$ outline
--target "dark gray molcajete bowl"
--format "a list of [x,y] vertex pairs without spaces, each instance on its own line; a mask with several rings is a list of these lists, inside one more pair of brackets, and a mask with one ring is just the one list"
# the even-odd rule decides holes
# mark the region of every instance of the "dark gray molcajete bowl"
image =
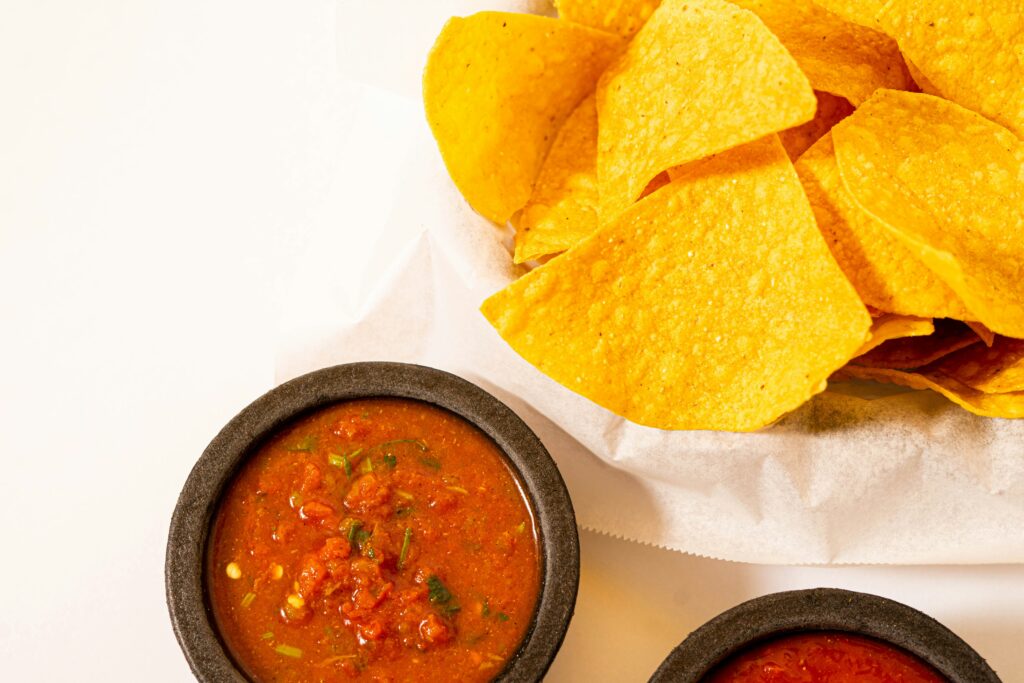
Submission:
[[542,561],[542,583],[534,619],[519,650],[496,680],[505,682],[540,681],[560,648],[574,610],[579,580],[579,543],[572,503],[559,472],[544,446],[530,428],[504,404],[477,386],[448,373],[422,366],[370,361],[323,369],[289,381],[254,401],[226,425],[205,450],[186,481],[171,520],[165,566],[166,597],[174,632],[194,674],[203,683],[243,682],[247,679],[225,650],[215,630],[206,597],[204,571],[208,534],[221,494],[244,460],[268,437],[296,417],[337,402],[355,398],[398,397],[417,399],[446,409],[471,422],[494,440],[519,476],[529,496],[537,523]]
[[776,637],[814,631],[844,632],[870,637],[896,646],[929,664],[952,683],[1001,683],[999,678],[980,655],[950,630],[929,616],[900,603],[873,595],[837,589],[819,588],[772,594],[748,601],[719,615],[696,630],[674,649],[650,679],[651,683],[698,683],[718,665],[756,644]]

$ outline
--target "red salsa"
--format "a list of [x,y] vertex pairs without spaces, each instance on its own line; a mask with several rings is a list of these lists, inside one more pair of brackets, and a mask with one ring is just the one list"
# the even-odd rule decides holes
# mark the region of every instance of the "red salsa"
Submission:
[[818,632],[788,636],[761,644],[729,660],[706,679],[707,683],[947,683],[945,678],[919,659],[899,649],[876,640],[849,634]]
[[245,464],[224,495],[212,529],[207,562],[207,588],[217,627],[231,655],[254,681],[434,680],[487,681],[497,675],[516,651],[533,618],[540,582],[539,553],[532,513],[518,481],[495,444],[477,428],[449,412],[414,400],[369,399],[340,403],[299,420],[269,440]]

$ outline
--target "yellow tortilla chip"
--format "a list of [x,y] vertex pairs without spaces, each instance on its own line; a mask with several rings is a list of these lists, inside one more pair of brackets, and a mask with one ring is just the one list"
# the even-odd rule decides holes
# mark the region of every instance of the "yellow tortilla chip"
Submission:
[[592,27],[601,30],[617,34],[625,38],[631,38],[648,19],[662,0],[554,0],[560,18]]
[[1024,144],[1007,130],[951,102],[923,94],[885,90],[878,93],[832,130],[836,159],[844,185],[858,206],[886,225],[911,251],[956,293],[975,319],[995,332],[1011,337],[1024,337]]
[[817,111],[815,117],[810,121],[799,126],[781,131],[778,135],[791,160],[795,161],[818,140],[822,137],[838,122],[853,112],[854,107],[844,98],[822,92],[816,91],[817,105]]
[[806,75],[814,89],[844,97],[856,106],[880,88],[903,89],[910,87],[912,82],[896,42],[879,31],[852,23],[808,0],[731,0],[736,4],[757,14],[788,50]]
[[968,328],[958,321],[946,319],[933,320],[934,332],[926,336],[899,338],[889,340],[853,359],[850,363],[859,366],[886,369],[914,369],[923,367],[955,352],[979,343],[977,336]]
[[931,319],[893,314],[884,314],[873,319],[870,331],[870,338],[858,350],[855,355],[859,356],[868,352],[884,343],[893,339],[931,335],[936,330]]
[[1009,0],[890,0],[879,13],[878,20],[883,30],[896,39],[902,50],[931,84],[946,97],[1005,126],[1019,137],[1024,137],[1024,11],[1018,1]]
[[988,393],[1024,392],[1024,340],[998,336],[990,348],[979,344],[950,355],[934,366],[935,371],[952,378],[976,390]]
[[724,0],[665,0],[599,81],[597,96],[599,124],[598,171],[600,194],[599,219],[603,225],[630,206],[658,173],[812,120],[817,102],[806,78],[787,51],[756,16]]
[[835,258],[866,304],[885,311],[927,318],[963,318],[970,315],[954,292],[929,269],[919,261],[910,249],[884,225],[863,211],[853,201],[842,182],[836,162],[831,135],[826,135],[800,157],[795,166],[815,214],[818,225]]
[[863,26],[875,29],[879,29],[879,24],[875,18],[885,4],[886,0],[814,0],[818,5],[850,22]]
[[503,338],[525,359],[566,387],[639,424],[666,429],[753,430],[767,425],[824,389],[827,377],[847,361],[867,338],[871,319],[821,239],[795,173],[775,135],[689,166],[683,176],[642,200],[574,248],[528,274],[485,301],[481,309]]
[[427,118],[453,181],[474,210],[501,225],[526,203],[544,158],[562,123],[594,87],[598,77],[622,47],[621,38],[576,24],[533,15],[485,12],[465,18],[455,17],[446,24],[431,50],[424,74],[423,93]]
[[965,321],[966,324],[974,331],[987,347],[991,347],[993,345],[995,338],[995,334],[985,326],[982,323],[970,321]]
[[895,370],[846,366],[834,377],[837,381],[845,379],[863,379],[895,384],[920,390],[929,389],[937,392],[972,413],[983,417],[1024,418],[1024,392],[1016,392],[997,394],[987,394],[973,389],[953,379],[933,372],[923,373],[912,373]]
[[589,95],[576,109],[561,128],[541,169],[531,197],[517,222],[514,262],[519,263],[566,250],[583,239],[597,228],[597,206],[598,198],[596,164],[598,123],[594,97]]

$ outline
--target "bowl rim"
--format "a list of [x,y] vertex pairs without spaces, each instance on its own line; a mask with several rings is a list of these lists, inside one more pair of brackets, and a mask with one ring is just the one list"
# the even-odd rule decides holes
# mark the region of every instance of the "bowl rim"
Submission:
[[869,637],[902,649],[928,664],[952,683],[1000,683],[1000,679],[987,663],[973,648],[940,622],[918,610],[893,600],[876,595],[835,588],[815,588],[774,593],[749,600],[718,615],[695,630],[673,650],[649,679],[651,683],[698,683],[718,665],[759,642],[776,637],[806,632],[842,632]]
[[575,608],[579,582],[579,538],[571,499],[559,470],[539,438],[509,407],[480,387],[453,374],[426,366],[393,362],[372,361],[339,365],[316,370],[281,384],[250,403],[221,429],[195,463],[178,497],[169,528],[165,562],[165,596],[174,633],[194,675],[201,683],[244,682],[250,681],[230,657],[217,634],[206,598],[204,571],[205,556],[211,522],[227,484],[263,440],[295,418],[342,401],[360,398],[412,398],[447,410],[475,425],[495,442],[518,477],[530,502],[537,529],[541,563],[541,584],[533,618],[519,649],[495,680],[504,683],[539,680],[549,668],[562,643]]

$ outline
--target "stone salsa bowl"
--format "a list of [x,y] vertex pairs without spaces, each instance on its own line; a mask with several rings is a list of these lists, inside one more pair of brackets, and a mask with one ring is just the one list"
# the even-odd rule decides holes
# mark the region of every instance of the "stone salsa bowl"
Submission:
[[495,680],[504,682],[539,681],[549,667],[561,645],[574,610],[579,580],[579,543],[573,506],[559,471],[544,446],[526,424],[498,399],[471,383],[446,372],[422,366],[387,362],[366,362],[336,366],[309,373],[275,388],[246,407],[219,432],[197,461],[180,494],[169,528],[165,568],[166,599],[173,629],[191,669],[199,681],[212,683],[248,681],[219,638],[207,601],[204,566],[210,526],[222,493],[243,462],[272,434],[297,417],[338,402],[356,398],[396,397],[420,400],[459,415],[489,436],[504,454],[528,496],[536,522],[541,563],[541,585],[533,620],[519,649]]
[[781,636],[817,631],[844,632],[876,639],[908,652],[928,664],[951,683],[1000,683],[1000,679],[980,655],[954,633],[934,619],[906,605],[879,596],[837,589],[819,588],[770,594],[741,604],[717,616],[693,632],[673,650],[650,679],[650,683],[698,683],[721,663],[763,641]]

